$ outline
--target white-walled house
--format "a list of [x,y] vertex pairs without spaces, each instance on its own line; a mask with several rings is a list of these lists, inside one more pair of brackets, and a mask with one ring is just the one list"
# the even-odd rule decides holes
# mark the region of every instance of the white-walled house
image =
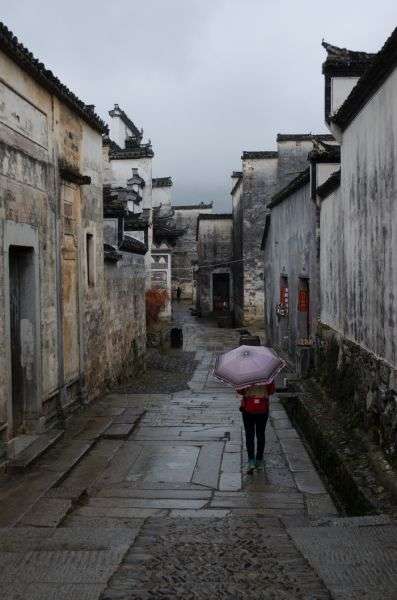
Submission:
[[108,148],[108,158],[110,169],[107,170],[105,182],[113,188],[125,188],[128,181],[133,185],[138,182],[130,181],[135,177],[139,177],[143,183],[140,187],[141,191],[141,202],[135,202],[134,214],[138,215],[135,219],[131,218],[127,219],[125,225],[137,239],[146,243],[148,250],[145,256],[146,280],[146,288],[151,287],[151,252],[153,236],[152,169],[152,165],[154,154],[150,141],[143,143],[143,130],[139,130],[119,105],[115,104],[113,109],[109,111],[110,120],[109,125],[109,137],[103,141]]
[[397,28],[376,56],[342,51],[347,63],[352,63],[357,55],[365,57],[366,67],[361,77],[354,80],[354,86],[345,84],[338,91],[338,100],[333,110],[328,94],[329,84],[328,57],[324,67],[326,82],[326,114],[328,124],[341,146],[341,169],[321,185],[317,191],[321,199],[321,314],[323,355],[329,368],[334,369],[344,391],[339,400],[353,404],[353,409],[385,449],[393,455],[397,452],[397,148]]

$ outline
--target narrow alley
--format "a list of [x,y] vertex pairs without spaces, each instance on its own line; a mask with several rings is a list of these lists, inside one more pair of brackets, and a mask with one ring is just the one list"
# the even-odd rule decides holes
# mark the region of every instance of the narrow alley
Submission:
[[385,517],[338,518],[338,512],[296,430],[292,426],[277,395],[273,398],[267,432],[265,472],[246,476],[241,421],[235,393],[212,378],[212,370],[216,354],[237,344],[238,331],[216,328],[181,311],[178,316],[184,331],[184,349],[196,351],[197,368],[187,390],[170,394],[110,394],[78,415],[60,440],[27,471],[2,482],[0,489],[0,562],[1,566],[0,597],[10,600],[143,600],[151,598],[305,599],[318,600],[329,598],[392,598],[397,565],[396,530]]

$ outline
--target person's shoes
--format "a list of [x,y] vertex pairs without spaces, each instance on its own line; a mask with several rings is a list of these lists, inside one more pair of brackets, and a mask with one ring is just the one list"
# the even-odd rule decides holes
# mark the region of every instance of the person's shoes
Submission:
[[255,460],[249,460],[248,463],[247,472],[248,474],[252,474],[254,471],[256,467],[256,463]]
[[255,462],[255,468],[258,470],[264,470],[264,461],[262,460],[258,460],[258,458]]

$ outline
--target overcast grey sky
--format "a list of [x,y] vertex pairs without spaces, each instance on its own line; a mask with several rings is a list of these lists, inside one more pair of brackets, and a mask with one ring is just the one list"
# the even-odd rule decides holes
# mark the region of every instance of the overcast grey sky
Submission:
[[214,200],[218,210],[230,210],[230,175],[232,170],[240,169],[241,150],[274,149],[276,132],[292,133],[324,131],[323,119],[322,38],[336,45],[358,50],[377,51],[397,24],[397,0],[332,0],[328,2],[314,0],[101,0],[15,0],[6,4],[4,0],[0,17],[28,48],[50,68],[84,101],[95,104],[98,112],[106,119],[108,110],[117,102],[152,141],[155,153],[154,176],[172,176],[174,180],[174,199],[178,204]]

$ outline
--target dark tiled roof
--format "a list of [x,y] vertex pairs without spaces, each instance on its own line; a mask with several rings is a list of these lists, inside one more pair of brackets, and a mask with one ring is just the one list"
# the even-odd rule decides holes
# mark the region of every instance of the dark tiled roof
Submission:
[[156,244],[158,245],[162,242],[165,241],[171,245],[174,246],[177,239],[183,236],[187,232],[187,228],[176,228],[174,218],[175,213],[172,207],[164,207],[160,206],[153,209],[153,236]]
[[310,162],[321,163],[340,163],[340,146],[336,144],[327,144],[323,142],[316,142],[312,151],[308,153],[308,158]]
[[0,22],[0,50],[6,54],[36,81],[49,92],[57,97],[77,114],[94,129],[103,134],[109,130],[104,122],[94,111],[93,105],[87,105],[82,101],[71,91],[42,63],[34,56],[2,22]]
[[[236,180],[233,186],[231,191],[231,195],[233,195],[243,181],[243,175],[240,171],[238,176],[235,176]],[[233,179],[233,174],[232,177]]]
[[103,209],[105,217],[112,217],[125,216],[128,214],[127,203],[125,197],[121,192],[125,189],[123,188],[112,188],[108,185],[103,187]]
[[296,191],[305,185],[309,183],[310,179],[310,167],[301,172],[298,176],[288,183],[288,185],[274,195],[273,194],[272,200],[267,206],[268,208],[272,208],[280,203],[287,198]]
[[342,130],[345,130],[354,118],[361,110],[368,101],[384,82],[397,65],[397,28],[396,28],[372,62],[370,67],[366,71],[359,80],[348,97],[339,109],[332,119]]
[[109,154],[109,159],[112,160],[126,159],[145,158],[154,158],[154,153],[151,144],[146,144],[138,146],[135,148],[129,148],[121,149],[116,145],[118,149],[114,149],[111,143]]
[[144,231],[149,228],[150,216],[150,210],[144,209],[141,213],[130,215],[124,219],[124,226],[126,231]]
[[143,130],[139,130],[132,121],[122,109],[120,109],[119,105],[115,104],[113,109],[109,111],[110,117],[119,116],[126,126],[129,128],[133,135],[133,137],[141,141],[143,136]]
[[341,173],[340,169],[333,173],[322,185],[317,188],[317,193],[320,197],[320,198],[324,199],[340,186],[341,177]]
[[161,187],[170,187],[173,185],[172,178],[170,177],[163,177],[159,178],[153,178],[152,181],[152,187],[156,188]]
[[208,203],[207,204],[202,202],[202,203],[198,204],[186,205],[174,205],[173,208],[175,210],[197,210],[212,209],[213,205],[213,203],[212,202]]
[[290,141],[309,141],[316,140],[333,141],[334,139],[333,135],[329,134],[314,134],[310,133],[306,134],[283,134],[279,133],[277,136],[277,142]]
[[60,177],[66,181],[79,185],[87,185],[91,184],[91,177],[86,175],[81,174],[77,168],[73,166],[67,164],[60,161],[59,167],[59,171]]
[[115,263],[122,259],[122,254],[118,252],[116,248],[110,244],[104,243],[104,259],[105,261]]
[[202,214],[198,216],[198,220],[221,220],[232,219],[233,217],[232,213],[214,213],[210,214]]
[[109,146],[109,152],[113,152],[122,151],[122,148],[106,134],[106,135],[103,136],[103,146]]
[[231,177],[232,178],[241,178],[243,175],[242,171],[233,171]]
[[327,57],[322,67],[323,74],[326,74],[340,76],[361,76],[374,60],[375,54],[363,52],[353,51],[344,48],[340,48],[323,41],[322,46],[327,50]]
[[251,159],[274,159],[278,157],[278,152],[276,151],[243,151],[243,153],[241,157],[242,160]]
[[132,253],[136,254],[145,255],[148,250],[147,246],[142,242],[132,237],[128,236],[124,236],[122,241],[119,247],[119,249]]

